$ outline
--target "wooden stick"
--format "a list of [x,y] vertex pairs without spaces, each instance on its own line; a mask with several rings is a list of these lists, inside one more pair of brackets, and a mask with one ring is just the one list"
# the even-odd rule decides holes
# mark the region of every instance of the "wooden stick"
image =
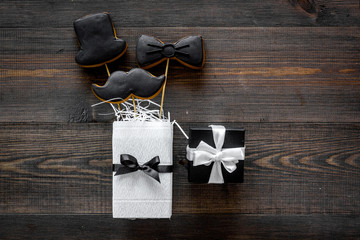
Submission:
[[134,96],[132,96],[132,97],[134,108],[135,115],[137,113],[136,108]]
[[105,64],[105,65],[107,72],[108,76],[110,76],[110,74],[107,64]]
[[169,64],[169,57],[167,60],[165,74],[165,81],[162,92],[161,103],[159,117],[161,120],[163,106],[164,98],[165,89],[167,81],[168,70]]

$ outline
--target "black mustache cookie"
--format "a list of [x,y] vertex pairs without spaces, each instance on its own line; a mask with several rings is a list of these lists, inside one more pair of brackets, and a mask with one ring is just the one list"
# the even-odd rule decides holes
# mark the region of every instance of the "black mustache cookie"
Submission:
[[160,40],[156,38],[146,35],[142,35],[138,40],[136,48],[136,56],[138,65],[142,68],[146,69],[150,68],[159,64],[167,59],[174,59],[186,66],[195,69],[199,69],[203,68],[205,61],[205,53],[203,39],[201,36],[191,36],[185,37],[181,39],[175,43],[164,43]]
[[135,68],[128,72],[118,71],[112,73],[104,86],[100,86],[96,84],[92,84],[92,90],[96,97],[103,101],[111,103],[121,103],[127,101],[131,97],[135,97],[141,99],[151,99],[157,96],[160,92],[165,81],[165,76],[163,75],[156,77],[144,70],[139,68]]
[[80,45],[80,49],[75,58],[76,62],[83,67],[97,67],[116,60],[124,54],[127,48],[127,44],[124,40],[117,38],[114,26],[108,13],[96,13],[98,14],[88,15],[74,21],[73,25]]

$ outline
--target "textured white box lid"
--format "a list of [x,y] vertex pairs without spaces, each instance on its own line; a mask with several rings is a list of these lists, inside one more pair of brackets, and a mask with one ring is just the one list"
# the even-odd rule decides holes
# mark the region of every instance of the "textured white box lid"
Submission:
[[[160,183],[138,170],[137,172],[121,175],[114,176],[116,172],[113,172],[113,218],[170,218],[172,213],[172,173],[160,173]],[[171,122],[139,122],[115,121],[113,124],[113,164],[120,164],[120,154],[129,154],[135,157],[140,165],[150,160],[155,156],[159,156],[160,160],[160,165],[172,165],[173,161],[172,156],[173,130]]]

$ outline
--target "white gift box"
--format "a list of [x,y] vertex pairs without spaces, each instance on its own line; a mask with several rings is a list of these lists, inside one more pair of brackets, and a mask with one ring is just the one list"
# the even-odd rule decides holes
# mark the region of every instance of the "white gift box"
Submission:
[[[145,174],[141,171],[134,172],[115,176],[115,172],[113,172],[113,218],[127,218],[131,219],[138,218],[170,218],[172,214],[172,185],[173,173],[159,173],[160,183],[154,179]],[[140,165],[144,164],[157,155],[160,159],[160,165],[173,165],[172,155],[173,135],[173,127],[170,121],[158,121],[154,122],[138,121],[115,121],[113,124],[113,164],[120,164],[120,154],[128,154],[134,156]]]

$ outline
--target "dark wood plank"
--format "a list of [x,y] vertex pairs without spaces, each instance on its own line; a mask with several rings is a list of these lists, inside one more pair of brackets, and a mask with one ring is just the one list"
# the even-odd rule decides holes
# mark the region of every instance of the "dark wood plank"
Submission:
[[[360,64],[360,13],[358,0],[286,0],[256,1],[234,0],[229,1],[211,0],[190,1],[182,0],[156,1],[83,1],[2,0],[0,10],[0,123],[0,239],[241,239],[360,239]],[[72,25],[74,20],[85,15],[110,10],[118,35],[129,43],[129,48],[125,56],[109,66],[111,71],[128,70],[136,66],[135,55],[136,38],[141,34],[154,35],[167,42],[173,42],[186,35],[201,34],[206,39],[206,68],[202,71],[193,71],[171,61],[164,108],[187,130],[189,126],[206,126],[211,123],[224,123],[227,127],[245,126],[247,149],[245,167],[245,180],[243,184],[211,185],[188,184],[186,170],[176,162],[185,160],[186,141],[179,130],[175,128],[174,143],[174,171],[173,216],[171,220],[128,220],[112,219],[111,152],[112,117],[98,114],[112,111],[107,104],[92,109],[90,105],[97,102],[90,89],[91,82],[103,84],[107,77],[103,68],[81,70],[73,60],[78,49]],[[165,64],[151,70],[156,76],[164,73]]]
[[[181,165],[175,164],[174,176],[173,209],[174,214],[212,213],[285,214],[348,214],[355,215],[360,213],[360,124],[303,124],[281,123],[225,123],[227,127],[242,126],[246,128],[246,141],[245,182],[241,184],[213,185],[203,184],[188,184],[187,179],[187,172]],[[112,161],[111,138],[112,129],[111,124],[37,124],[1,124],[0,129],[0,212],[4,214],[9,213],[32,214],[43,213],[60,214],[111,213],[112,189],[111,167]],[[174,162],[185,160],[186,141],[178,129],[175,129],[174,144]],[[210,123],[197,123],[190,126],[206,126]],[[183,124],[184,129],[188,129],[189,124]]]
[[[205,117],[211,122],[360,122],[360,68],[358,63],[360,58],[359,44],[360,40],[359,28],[290,28],[121,28],[118,34],[129,42],[129,47],[125,57],[109,66],[111,70],[128,70],[136,66],[135,51],[137,37],[141,34],[154,35],[165,41],[175,41],[183,36],[200,33],[205,39],[207,58],[205,68],[201,71],[190,70],[173,61],[171,62],[165,100],[165,108],[171,112],[173,117],[181,122],[203,122]],[[104,68],[85,70],[78,67],[74,62],[77,46],[73,28],[56,29],[57,35],[49,34],[50,29],[1,29],[4,37],[0,39],[2,59],[2,66],[0,78],[0,92],[1,122],[82,122],[103,121],[94,111],[102,111],[102,108],[92,109],[90,105],[97,102],[91,91],[90,86],[93,82],[103,84],[107,77]],[[165,65],[150,70],[158,76],[163,73]],[[16,37],[21,35],[26,41],[19,42]],[[160,96],[154,100],[160,102]]]
[[0,236],[4,239],[46,239],[143,239],[145,235],[147,239],[244,239],[359,239],[360,230],[360,218],[356,216],[300,215],[291,216],[226,214],[215,215],[211,214],[181,214],[172,216],[171,220],[138,220],[134,221],[117,219],[112,219],[111,215],[4,215],[0,216]]
[[55,27],[70,27],[74,20],[90,13],[105,12],[110,12],[116,26],[123,27],[169,27],[193,27],[197,26],[206,27],[269,26],[360,26],[359,2],[355,0],[340,1],[320,0],[310,1],[288,0],[257,1],[235,0],[228,1],[214,0],[188,1],[184,0],[158,1],[117,1],[113,0],[104,2],[99,0],[93,1],[24,1],[2,0],[0,23],[2,27],[28,27],[32,28]]

